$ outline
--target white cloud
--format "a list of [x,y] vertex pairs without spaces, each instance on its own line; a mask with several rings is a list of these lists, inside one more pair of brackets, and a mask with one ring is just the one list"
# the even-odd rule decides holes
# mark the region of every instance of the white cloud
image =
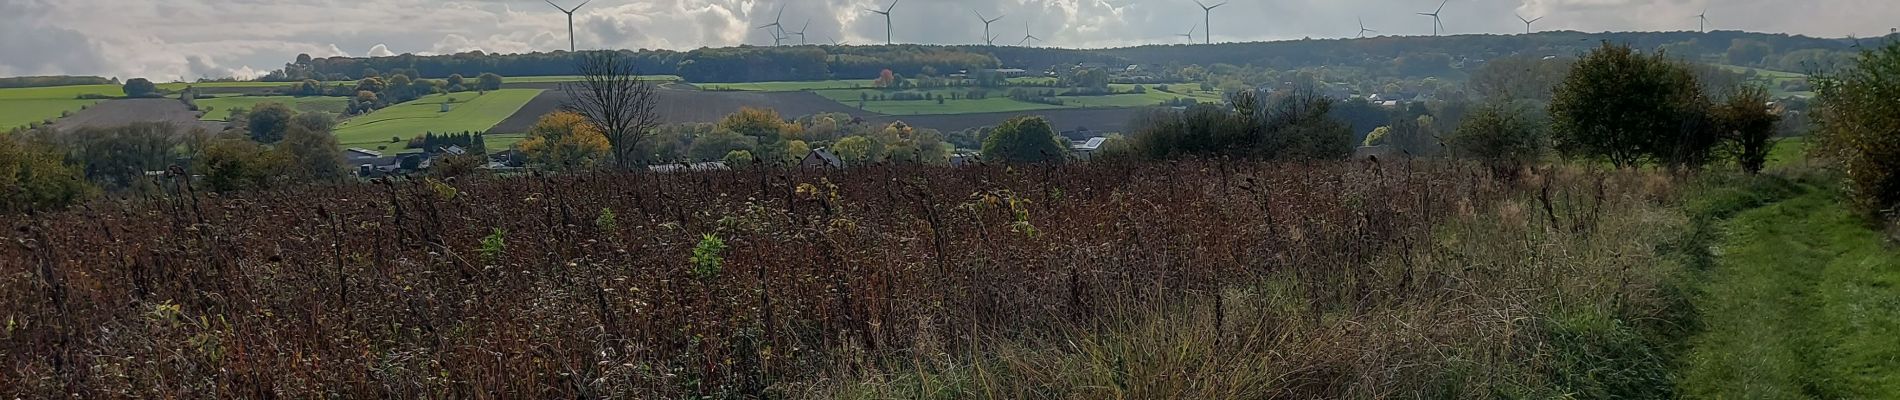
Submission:
[[[252,66],[270,70],[304,52],[317,57],[349,55],[343,48],[370,49],[366,55],[393,54],[392,47],[436,55],[476,50],[505,53],[566,49],[569,41],[566,16],[537,0],[382,0],[372,7],[345,0],[0,0],[0,75],[69,73],[162,79],[191,79],[213,73],[239,74]],[[1887,34],[1900,10],[1899,0],[1452,0],[1443,14],[1448,33],[1512,33],[1524,29],[1512,14],[1548,17],[1537,28],[1599,31],[1696,29],[1694,15],[1708,9],[1712,29],[1739,29],[1830,37]],[[595,0],[575,15],[575,43],[580,48],[671,48],[772,44],[771,32],[755,28],[771,22],[784,4],[783,22],[790,31],[805,27],[809,42],[883,43],[884,19],[864,10],[889,4],[886,0]],[[973,12],[1006,18],[991,27],[1001,43],[1016,43],[1029,28],[1049,46],[1096,47],[1179,42],[1177,34],[1202,21],[1202,12],[1188,0],[903,0],[893,16],[895,40],[908,43],[957,44],[982,42],[982,27]],[[1430,20],[1412,13],[1437,7],[1434,0],[1236,0],[1214,13],[1212,32],[1217,41],[1356,36],[1358,19],[1384,34],[1411,35],[1430,34]]]
[[384,57],[395,56],[396,54],[388,49],[386,44],[377,44],[371,47],[364,55],[368,57]]

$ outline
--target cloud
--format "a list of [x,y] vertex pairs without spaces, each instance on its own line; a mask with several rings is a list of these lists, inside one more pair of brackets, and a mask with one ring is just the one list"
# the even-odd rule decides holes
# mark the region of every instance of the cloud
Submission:
[[[303,53],[318,57],[351,55],[342,48],[369,49],[366,55],[385,55],[395,47],[433,55],[471,51],[510,53],[564,49],[568,46],[567,16],[536,0],[381,0],[373,8],[346,0],[0,0],[0,75],[69,74],[188,79],[211,73],[240,73],[251,65],[271,69]],[[1711,29],[1739,29],[1830,37],[1886,35],[1900,11],[1898,0],[1452,0],[1443,14],[1448,33],[1513,33],[1524,29],[1513,14],[1548,17],[1537,24],[1538,29],[1600,31],[1697,29],[1694,15],[1708,10]],[[808,42],[883,43],[885,35],[884,19],[864,9],[885,7],[890,0],[595,0],[575,15],[575,43],[578,48],[661,48],[685,50],[706,46],[771,45],[772,31],[757,28],[776,19],[782,6],[787,30],[805,29]],[[983,27],[974,12],[1005,17],[991,27],[1001,43],[1015,43],[1027,32],[1043,38],[1046,46],[1103,47],[1179,42],[1177,35],[1202,22],[1203,14],[1190,0],[903,0],[892,17],[894,40],[906,43],[951,44],[982,43]],[[1433,0],[1235,0],[1211,15],[1215,41],[1265,40],[1356,36],[1359,18],[1385,35],[1431,34],[1430,19],[1413,14],[1438,6]]]
[[370,57],[384,57],[395,56],[396,54],[388,49],[387,45],[383,44],[377,44],[371,47],[369,51],[365,53],[365,56]]

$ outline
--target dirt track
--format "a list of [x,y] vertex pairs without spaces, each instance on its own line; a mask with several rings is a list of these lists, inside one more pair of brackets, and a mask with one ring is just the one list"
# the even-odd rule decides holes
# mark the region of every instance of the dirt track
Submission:
[[54,126],[64,133],[87,127],[113,127],[139,122],[151,122],[172,123],[184,129],[202,127],[214,133],[222,129],[224,123],[199,121],[197,112],[191,111],[180,101],[173,99],[124,99],[100,102],[69,117],[59,119]]
[[[843,113],[864,118],[868,121],[881,124],[901,120],[910,125],[946,131],[953,131],[986,126],[992,126],[1019,115],[1044,115],[1060,132],[1084,127],[1097,132],[1118,132],[1142,109],[1070,109],[978,114],[890,116],[859,110],[808,92],[732,92],[704,91],[676,88],[663,88],[659,90],[660,103],[657,107],[664,123],[711,123],[744,107],[776,109],[783,117],[791,118],[820,113]],[[509,118],[491,129],[489,133],[524,133],[538,117],[559,108],[566,96],[556,85],[549,85],[549,90],[534,99]]]

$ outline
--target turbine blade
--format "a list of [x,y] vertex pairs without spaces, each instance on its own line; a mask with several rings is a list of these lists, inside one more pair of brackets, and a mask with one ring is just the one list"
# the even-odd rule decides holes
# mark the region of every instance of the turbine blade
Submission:
[[898,4],[901,0],[893,0],[893,2],[888,8],[887,6],[886,12],[888,12],[894,9]]
[[1446,4],[1448,4],[1449,0],[1444,0],[1438,8],[1434,13],[1441,13]]
[[1540,21],[1540,20],[1546,18],[1544,17],[1539,17],[1529,21],[1529,23],[1534,23]]
[[589,3],[591,3],[591,0],[586,0],[588,1],[585,1],[579,5],[575,6],[570,12],[572,12],[577,11],[583,7],[584,7]]
[[1194,2],[1199,6],[1204,9],[1205,9],[1209,8],[1203,3],[1199,0],[1195,0]]
[[1210,9],[1217,8],[1229,4],[1226,2],[1225,2],[1218,4],[1208,8]]

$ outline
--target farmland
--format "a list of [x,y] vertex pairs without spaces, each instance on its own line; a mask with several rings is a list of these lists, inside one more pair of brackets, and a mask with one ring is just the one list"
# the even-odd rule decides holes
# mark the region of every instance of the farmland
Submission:
[[82,108],[99,102],[101,100],[79,100],[77,96],[86,95],[119,96],[123,95],[122,87],[115,85],[83,85],[81,86],[70,86],[0,89],[0,130],[23,127],[35,122],[60,118],[62,113],[78,111]]
[[235,109],[249,109],[258,104],[269,103],[283,104],[298,112],[322,112],[336,114],[344,112],[350,99],[339,97],[308,96],[304,97],[281,96],[227,96],[229,97],[201,98],[194,101],[206,113],[200,118],[207,121],[226,121]]
[[819,90],[832,89],[848,89],[869,88],[873,87],[872,80],[827,80],[825,81],[756,82],[750,83],[715,83],[697,84],[701,89],[715,91],[747,91],[780,92]]
[[[389,143],[393,139],[404,140],[428,132],[484,132],[508,118],[541,93],[539,89],[504,89],[481,95],[474,93],[461,93],[432,95],[410,102],[391,106],[366,115],[350,118],[336,128],[339,143],[345,146],[370,146]],[[454,99],[451,112],[441,112],[442,102]]]

